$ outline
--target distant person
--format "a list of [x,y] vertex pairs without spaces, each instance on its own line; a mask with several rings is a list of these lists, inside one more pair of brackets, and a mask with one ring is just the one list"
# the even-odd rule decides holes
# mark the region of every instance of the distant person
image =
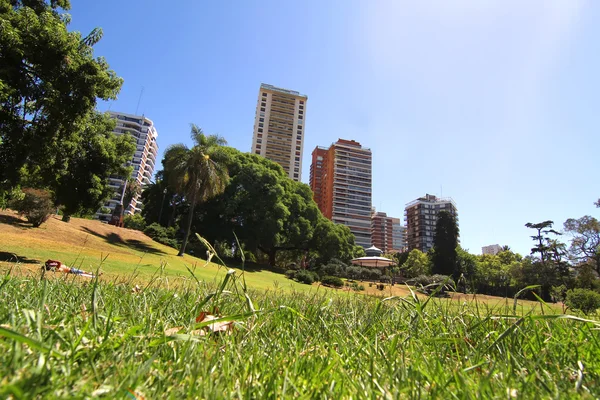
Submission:
[[58,272],[69,273],[78,275],[91,278],[96,276],[92,273],[86,272],[75,268],[69,267],[65,265],[61,262],[56,260],[50,260],[50,259],[45,262],[45,269],[48,271],[53,271]]

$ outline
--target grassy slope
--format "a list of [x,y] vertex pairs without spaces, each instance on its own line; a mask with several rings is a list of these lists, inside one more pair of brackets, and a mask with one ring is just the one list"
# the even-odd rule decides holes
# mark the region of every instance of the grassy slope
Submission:
[[[19,260],[19,268],[23,271],[38,271],[42,263],[48,259],[55,259],[87,271],[95,271],[99,265],[104,273],[103,278],[109,280],[133,274],[135,270],[141,280],[148,280],[164,264],[163,276],[170,278],[170,285],[191,277],[185,266],[193,269],[197,278],[204,281],[213,281],[222,277],[226,270],[213,263],[206,265],[206,261],[192,256],[177,257],[177,250],[153,241],[141,232],[133,230],[113,227],[96,221],[74,218],[68,223],[62,222],[58,216],[54,216],[39,228],[32,228],[26,223],[17,218],[16,214],[10,211],[0,211],[0,268],[5,269],[15,265],[15,255]],[[311,287],[288,280],[282,275],[266,270],[258,270],[246,271],[246,280],[249,286],[259,289],[266,289],[276,287],[302,291],[311,290]]]

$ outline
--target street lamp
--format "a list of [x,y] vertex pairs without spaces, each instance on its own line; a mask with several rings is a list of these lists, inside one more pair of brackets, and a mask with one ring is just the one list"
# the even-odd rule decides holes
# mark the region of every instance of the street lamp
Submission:
[[167,193],[167,189],[166,187],[163,191],[163,197],[160,210],[158,219],[158,223],[160,224],[162,213],[164,205],[165,198]]

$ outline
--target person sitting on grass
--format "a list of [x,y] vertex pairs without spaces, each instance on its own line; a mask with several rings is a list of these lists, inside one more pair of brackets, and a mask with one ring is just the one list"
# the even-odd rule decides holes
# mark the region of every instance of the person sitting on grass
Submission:
[[92,278],[96,276],[92,273],[86,272],[75,268],[69,267],[65,265],[61,262],[56,260],[50,260],[50,259],[45,262],[45,269],[48,271],[53,271],[58,272],[69,273]]

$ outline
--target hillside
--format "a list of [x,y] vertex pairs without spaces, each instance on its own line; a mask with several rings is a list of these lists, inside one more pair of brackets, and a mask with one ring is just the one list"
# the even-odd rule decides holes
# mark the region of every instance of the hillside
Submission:
[[[177,250],[154,241],[140,231],[116,227],[93,220],[74,218],[68,223],[62,222],[59,216],[53,216],[39,228],[33,228],[15,213],[9,210],[0,211],[0,271],[16,265],[15,272],[39,271],[42,263],[49,259],[59,260],[68,265],[87,271],[94,271],[99,267],[103,274],[102,278],[107,280],[130,276],[135,272],[141,280],[147,280],[164,266],[162,274],[167,277],[186,279],[190,278],[190,274],[186,267],[192,269],[199,280],[212,281],[225,274],[225,268],[198,258],[187,255],[178,258]],[[246,272],[246,280],[249,286],[259,289],[277,286],[284,289],[311,290],[310,286],[296,283],[287,279],[283,275],[269,271],[254,269]],[[176,283],[176,279],[171,279],[170,284]]]

